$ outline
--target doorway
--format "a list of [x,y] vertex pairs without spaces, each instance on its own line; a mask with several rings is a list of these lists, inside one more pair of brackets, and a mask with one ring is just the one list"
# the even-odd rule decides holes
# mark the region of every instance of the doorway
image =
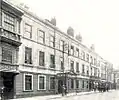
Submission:
[[58,80],[58,93],[62,93],[62,91],[63,81],[62,80]]
[[8,72],[3,72],[3,84],[5,88],[4,93],[5,100],[6,99],[10,99],[14,98],[14,75],[15,77],[14,73]]

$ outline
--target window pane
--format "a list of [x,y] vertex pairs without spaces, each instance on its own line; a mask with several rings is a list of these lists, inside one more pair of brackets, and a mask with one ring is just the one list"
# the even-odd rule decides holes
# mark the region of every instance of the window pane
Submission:
[[82,73],[85,73],[84,64],[82,64]]
[[45,80],[44,76],[39,76],[39,89],[45,89]]
[[24,36],[28,38],[31,38],[32,36],[32,26],[25,23],[25,32]]
[[55,89],[55,77],[50,77],[50,89]]
[[79,80],[76,80],[76,88],[79,88]]
[[53,68],[55,67],[55,56],[54,55],[50,55],[50,67]]
[[82,82],[82,88],[84,88],[84,79]]
[[55,37],[51,35],[50,38],[50,45],[51,47],[55,47],[55,40],[54,39]]
[[74,61],[71,61],[71,71],[74,71]]
[[38,30],[38,42],[44,43],[45,41],[45,32],[40,30]]
[[32,64],[32,49],[31,48],[25,47],[25,63],[30,64]]
[[71,79],[71,89],[75,88],[74,87],[74,81],[75,80]]
[[63,60],[62,56],[60,59],[61,69],[62,71],[64,69]]
[[77,47],[76,52],[76,56],[79,57],[79,49]]
[[61,40],[60,43],[60,50],[63,50],[64,43],[65,42]]
[[74,55],[74,48],[75,47],[71,46],[71,55]]
[[44,66],[44,52],[40,51],[39,54],[39,64],[40,66]]
[[76,72],[79,72],[79,63],[76,63]]
[[15,18],[14,18],[8,14],[4,13],[4,28],[10,31],[15,31]]
[[30,75],[25,75],[25,90],[32,90],[32,76]]
[[12,50],[10,50],[7,48],[2,48],[2,61],[12,63]]

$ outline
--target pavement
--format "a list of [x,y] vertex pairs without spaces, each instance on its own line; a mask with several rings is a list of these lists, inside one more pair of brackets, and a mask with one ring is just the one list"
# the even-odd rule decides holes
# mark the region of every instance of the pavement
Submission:
[[[87,92],[83,92],[75,93],[77,92],[71,93],[66,94],[68,95],[62,96],[62,94],[54,95],[50,95],[40,96],[36,96],[24,98],[10,99],[8,100],[42,100],[40,99],[45,100],[51,100],[55,99],[56,100],[64,98],[68,98],[78,96],[87,95],[100,93],[98,91],[94,92],[95,91],[91,91]],[[112,92],[116,90],[111,90],[108,92]],[[1,100],[1,99],[0,98],[0,100]]]
[[88,95],[78,95],[66,97],[59,98],[53,99],[49,99],[52,100],[119,100],[119,90],[113,90],[115,91],[103,92],[95,92]]
[[99,91],[93,92],[95,91],[92,91],[88,92],[83,92],[75,93],[77,92],[71,93],[66,94],[68,95],[62,96],[62,94],[54,95],[38,96],[35,96],[26,98],[22,98],[12,99],[9,100],[42,100],[40,99],[44,100],[48,100],[57,99],[68,97],[75,96],[79,95],[78,96],[82,95],[86,95],[94,93],[97,93]]

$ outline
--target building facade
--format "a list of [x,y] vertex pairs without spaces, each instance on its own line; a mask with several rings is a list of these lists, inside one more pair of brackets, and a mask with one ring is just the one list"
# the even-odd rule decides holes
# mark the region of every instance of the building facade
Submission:
[[[51,21],[42,19],[33,14],[33,13],[22,7],[18,7],[14,6],[8,2],[3,1],[2,7],[2,13],[1,22],[2,20],[0,35],[1,42],[0,51],[1,54],[0,59],[1,63],[0,68],[1,77],[0,78],[2,86],[7,86],[3,83],[7,83],[7,79],[11,79],[13,84],[11,86],[13,90],[12,98],[18,97],[25,97],[38,95],[57,94],[62,92],[62,87],[64,84],[67,93],[72,92],[88,91],[94,89],[94,83],[98,83],[99,81],[106,80],[105,60],[104,60],[95,52],[94,47],[88,48],[82,44],[82,38],[79,34],[75,36],[73,28],[69,27],[66,34],[56,26],[56,19],[53,18]],[[9,17],[4,11],[8,13],[14,17]],[[8,76],[15,76],[6,78],[8,74],[11,74]],[[8,7],[5,10],[4,7]],[[7,69],[9,71],[6,71],[6,67]],[[4,54],[6,57],[5,59]]]
[[19,47],[21,44],[20,27],[21,20],[22,20],[21,18],[23,14],[21,10],[11,4],[6,1],[1,1],[0,16],[1,20],[0,18],[1,25],[0,23],[0,88],[3,87],[5,87],[5,94],[4,94],[6,98],[14,98],[14,94],[16,90],[15,86],[16,76],[19,72],[18,67],[19,69],[18,58]]

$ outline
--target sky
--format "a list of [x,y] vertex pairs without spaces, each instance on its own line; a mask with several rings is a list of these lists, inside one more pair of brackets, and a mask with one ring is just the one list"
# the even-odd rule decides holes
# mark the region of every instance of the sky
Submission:
[[76,34],[80,33],[81,34],[83,39],[82,43],[89,47],[93,44],[95,45],[95,49],[96,53],[97,53],[105,59],[114,64],[114,68],[119,68],[119,44],[118,46],[119,40],[119,0],[11,0],[13,1],[17,2],[15,3],[22,2],[26,4],[30,7],[29,11],[30,10],[40,17],[41,18],[50,20],[51,18],[55,17],[57,21],[57,27],[63,31],[66,32],[68,27],[70,26],[74,29],[75,33]]

